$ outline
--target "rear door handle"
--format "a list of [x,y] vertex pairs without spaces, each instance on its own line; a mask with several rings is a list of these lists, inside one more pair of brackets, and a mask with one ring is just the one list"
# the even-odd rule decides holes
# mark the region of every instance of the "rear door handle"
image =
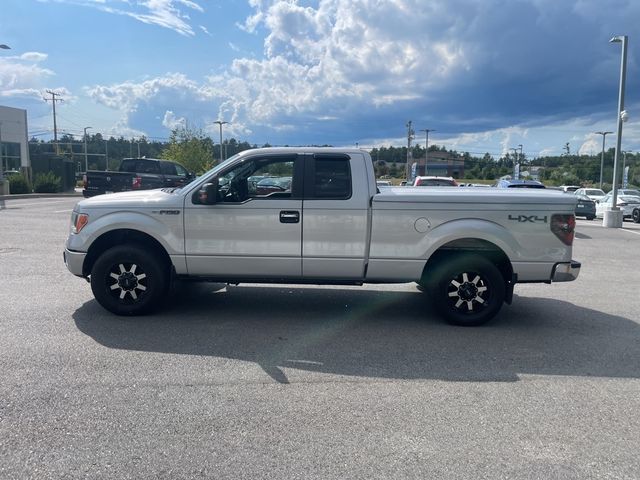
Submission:
[[283,223],[299,223],[300,219],[300,213],[297,211],[281,211],[280,214],[280,222]]

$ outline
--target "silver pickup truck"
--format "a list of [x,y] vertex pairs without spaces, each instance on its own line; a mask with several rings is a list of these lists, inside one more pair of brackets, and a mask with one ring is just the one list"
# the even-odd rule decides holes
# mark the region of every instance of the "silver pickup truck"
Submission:
[[438,312],[452,324],[479,325],[494,317],[505,302],[510,304],[515,283],[572,281],[579,275],[580,263],[572,260],[575,198],[555,192],[498,189],[402,187],[377,189],[372,161],[368,153],[355,149],[315,148],[272,148],[243,151],[182,188],[108,194],[80,201],[74,209],[64,255],[65,264],[72,273],[89,280],[95,298],[106,309],[121,316],[143,314],[159,308],[175,278],[233,283],[292,283],[350,285],[415,282],[429,294]]

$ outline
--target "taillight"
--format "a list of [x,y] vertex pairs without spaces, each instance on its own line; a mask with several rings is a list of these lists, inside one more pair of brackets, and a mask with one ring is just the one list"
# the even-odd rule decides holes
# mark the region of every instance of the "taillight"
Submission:
[[137,177],[133,177],[132,182],[132,189],[139,189],[141,186],[141,177],[135,176]]
[[573,244],[576,223],[574,214],[554,214],[551,218],[551,223],[550,227],[552,232],[565,244],[569,246]]

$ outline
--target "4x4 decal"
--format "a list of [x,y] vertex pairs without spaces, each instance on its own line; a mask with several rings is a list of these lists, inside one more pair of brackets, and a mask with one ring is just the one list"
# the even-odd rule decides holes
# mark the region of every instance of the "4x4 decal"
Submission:
[[525,215],[520,215],[516,216],[512,215],[508,215],[508,219],[512,221],[517,221],[521,223],[529,223],[527,222],[535,223],[540,222],[544,223],[548,223],[548,217],[546,216],[540,217],[542,216],[533,215],[529,216]]

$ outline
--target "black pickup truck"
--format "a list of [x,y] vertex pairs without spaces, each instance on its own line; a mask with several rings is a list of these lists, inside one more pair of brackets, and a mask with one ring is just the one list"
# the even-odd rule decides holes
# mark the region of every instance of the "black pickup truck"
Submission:
[[84,185],[83,194],[85,198],[106,193],[112,193],[125,191],[172,187],[181,187],[188,183],[194,178],[194,174],[188,171],[181,165],[171,161],[147,158],[124,158],[120,165],[118,171],[89,171],[85,173],[83,180]]

